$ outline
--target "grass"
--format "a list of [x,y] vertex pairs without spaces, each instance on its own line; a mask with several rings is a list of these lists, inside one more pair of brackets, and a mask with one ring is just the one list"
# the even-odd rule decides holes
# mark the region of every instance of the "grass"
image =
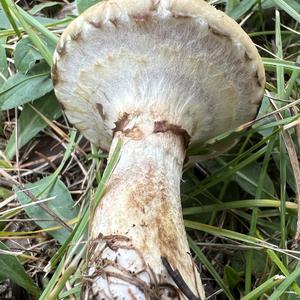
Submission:
[[[239,22],[256,43],[264,62],[267,80],[265,96],[256,121],[242,126],[189,150],[189,154],[205,153],[212,144],[234,136],[239,142],[227,153],[215,159],[195,164],[185,168],[181,187],[183,211],[191,249],[200,268],[208,299],[273,299],[291,300],[300,299],[300,254],[297,242],[300,230],[298,203],[300,199],[300,175],[299,162],[300,140],[300,116],[299,112],[300,94],[300,4],[294,0],[229,0],[225,1],[210,1]],[[32,294],[35,299],[80,299],[81,272],[85,267],[85,244],[89,215],[100,200],[107,182],[117,160],[121,145],[117,147],[110,162],[106,167],[106,155],[88,142],[73,128],[64,117],[52,90],[49,68],[56,42],[67,24],[73,19],[74,11],[60,19],[56,17],[64,3],[50,2],[20,1],[17,6],[10,0],[0,0],[0,104],[2,108],[0,136],[0,297],[13,297],[20,292]],[[83,10],[90,1],[77,1],[79,8]],[[40,15],[32,15],[28,12],[33,8]],[[48,199],[59,198],[57,204]]]

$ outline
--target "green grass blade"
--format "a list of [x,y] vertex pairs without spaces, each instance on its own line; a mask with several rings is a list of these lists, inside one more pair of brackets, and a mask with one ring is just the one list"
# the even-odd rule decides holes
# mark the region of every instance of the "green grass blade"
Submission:
[[276,300],[280,299],[280,297],[289,287],[292,283],[296,281],[297,277],[298,279],[300,275],[300,267],[298,266],[290,275],[285,278],[285,279],[271,295],[268,299],[269,300]]
[[[214,211],[220,211],[232,209],[241,209],[246,208],[250,209],[256,207],[266,208],[268,207],[279,208],[281,204],[280,200],[260,199],[247,199],[249,200],[231,201],[226,201],[222,203],[219,204],[205,205],[198,207],[183,208],[183,215],[185,216],[198,214],[205,213],[210,213]],[[293,202],[288,202],[288,200],[285,204],[287,209],[290,209],[296,212],[297,210],[297,204]]]
[[268,291],[279,285],[283,280],[285,278],[282,276],[276,275],[266,281],[261,285],[249,293],[245,296],[240,299],[242,300],[254,300]]
[[10,12],[9,7],[6,1],[4,0],[0,0],[0,2],[5,13],[8,19],[14,30],[14,31],[19,38],[21,37],[21,34],[15,21],[13,17]]
[[235,299],[234,297],[231,293],[229,289],[217,272],[213,266],[200,249],[192,238],[188,236],[188,241],[191,248],[194,252],[198,258],[213,277],[226,295],[229,300],[233,300]]
[[275,67],[279,66],[283,67],[287,69],[300,71],[300,65],[295,62],[285,60],[281,59],[267,58],[262,58],[263,62],[266,67],[268,66]]
[[300,14],[292,7],[288,4],[288,1],[284,0],[273,0],[275,4],[276,4],[283,10],[293,18],[299,23],[300,23]]

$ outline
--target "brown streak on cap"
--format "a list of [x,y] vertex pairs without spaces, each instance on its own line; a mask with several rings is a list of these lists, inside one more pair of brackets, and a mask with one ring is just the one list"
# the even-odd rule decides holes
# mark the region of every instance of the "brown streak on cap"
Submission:
[[103,120],[105,120],[106,117],[104,112],[103,107],[100,103],[96,103],[96,108],[100,115]]
[[59,43],[56,50],[59,55],[62,56],[66,53],[66,45],[63,40],[61,43],[61,46]]
[[81,31],[77,31],[79,32],[71,32],[70,35],[71,39],[75,41],[78,41],[80,39],[81,35]]
[[117,28],[119,24],[118,20],[119,21],[116,17],[115,19],[111,19],[110,21],[112,25],[114,25],[115,28]]
[[98,22],[91,20],[87,20],[88,23],[94,27],[100,29],[102,26],[102,22]]
[[259,78],[259,75],[257,71],[256,70],[254,77],[259,87],[262,87],[262,84]]
[[220,30],[216,28],[211,26],[210,24],[209,27],[209,28],[214,35],[223,38],[221,37],[230,38],[230,35],[226,33],[225,33]]
[[128,293],[130,297],[130,300],[138,300],[134,295],[132,291],[130,290],[132,289],[128,289]]
[[54,62],[52,66],[52,71],[51,69],[52,74],[52,78],[53,84],[54,86],[57,85],[58,81],[59,83],[59,77],[57,68],[57,64]]
[[144,137],[144,133],[136,126],[132,127],[134,128],[127,129],[123,131],[124,135],[129,138],[135,140],[139,140],[143,138]]
[[251,59],[247,52],[246,51],[244,55],[245,61],[251,61]]
[[149,14],[137,14],[139,15],[134,15],[131,17],[135,20],[133,21],[140,22],[144,22],[148,20],[149,18],[150,20],[151,15]]
[[178,18],[185,19],[192,18],[190,16],[182,15],[174,13],[171,15],[175,18],[176,18],[180,19]]
[[115,128],[113,129],[113,133],[115,133],[119,131],[123,131],[126,125],[128,124],[129,120],[129,114],[125,112],[126,113],[123,113],[121,117],[115,122]]
[[170,132],[174,134],[182,137],[183,144],[185,148],[187,148],[189,144],[191,138],[187,131],[177,125],[168,123],[169,122],[165,120],[163,121],[156,121],[154,124],[154,128],[153,133],[164,133],[169,131]]

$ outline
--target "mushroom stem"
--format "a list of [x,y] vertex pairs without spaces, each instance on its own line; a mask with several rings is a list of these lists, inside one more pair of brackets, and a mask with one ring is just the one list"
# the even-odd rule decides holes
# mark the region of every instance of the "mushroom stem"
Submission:
[[[135,125],[128,129],[116,132],[113,140],[110,155],[119,138],[123,143],[120,158],[106,187],[106,192],[95,212],[91,228],[91,244],[89,254],[89,275],[93,278],[90,291],[100,299],[190,299],[187,293],[195,295],[196,299],[204,299],[204,292],[201,281],[190,254],[183,221],[180,197],[180,183],[185,152],[185,143],[181,135],[170,130],[162,132],[149,131],[145,129],[148,125],[142,130]],[[174,270],[178,270],[183,283],[189,288],[180,288],[180,282],[174,283],[174,277],[166,267],[166,261]]]

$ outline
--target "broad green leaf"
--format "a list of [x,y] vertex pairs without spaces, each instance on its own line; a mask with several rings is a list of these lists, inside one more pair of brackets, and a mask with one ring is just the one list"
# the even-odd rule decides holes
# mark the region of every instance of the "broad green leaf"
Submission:
[[[40,292],[39,288],[35,285],[32,279],[25,271],[23,266],[20,262],[15,256],[1,253],[0,256],[0,277],[3,278],[9,279],[16,283],[18,285],[22,287],[28,292],[34,296],[39,298]],[[9,251],[9,250],[4,243],[0,242],[0,250]]]
[[0,5],[0,28],[3,29],[10,29],[11,27],[10,23],[6,16],[5,12],[1,9],[1,3]]
[[1,110],[5,110],[13,108],[35,100],[40,98],[51,91],[53,88],[52,81],[50,77],[50,69],[44,64],[41,63],[34,66],[26,75],[20,72],[9,78],[2,87],[0,91],[0,102]]
[[[256,190],[258,186],[259,175],[261,171],[261,167],[254,162],[250,163],[252,164],[248,164],[240,169],[239,169],[232,175],[232,179],[236,182],[247,192],[251,195],[256,196]],[[216,160],[211,160],[203,163],[204,166],[213,174],[218,171],[221,167],[226,165],[226,162],[219,158]],[[274,191],[275,191],[273,183],[269,176],[266,176],[263,187],[262,197],[269,198],[274,196]]]
[[14,53],[14,61],[18,71],[21,72],[25,73],[34,65],[37,60],[39,60],[43,59],[43,57],[38,50],[32,43],[28,37],[21,39],[17,44]]
[[76,3],[79,14],[80,14],[88,8],[93,5],[101,1],[102,0],[76,0]]
[[[67,222],[77,217],[79,213],[79,209],[74,206],[74,202],[67,188],[61,180],[57,179],[53,182],[53,176],[48,176],[34,183],[27,184],[25,188],[29,189],[32,194],[36,196],[38,200],[47,199],[51,199],[43,203],[53,212],[63,220]],[[49,234],[55,238],[62,245],[67,239],[71,232],[64,228],[44,210],[38,204],[29,206],[23,208],[29,217],[42,220],[36,222],[41,228],[46,229],[53,227],[60,226],[61,228],[49,231]],[[32,203],[31,199],[24,193],[20,189],[16,189],[16,195],[21,204],[25,204]]]
[[240,0],[227,0],[226,9],[226,14],[230,15],[230,14],[233,10],[235,8],[240,4]]
[[224,268],[224,280],[230,288],[232,288],[236,287],[237,284],[242,281],[242,276],[241,272],[237,272],[235,269],[228,265],[227,264]]
[[35,5],[32,9],[31,8],[28,12],[33,15],[37,13],[46,8],[56,6],[58,5],[62,5],[62,3],[54,1],[48,1],[46,2]]
[[[258,186],[259,175],[261,172],[261,168],[258,164],[253,163],[246,166],[237,172],[237,174],[233,176],[233,178],[245,191],[254,196],[256,195],[256,191]],[[264,182],[261,197],[270,197],[274,196],[275,190],[273,183],[270,177],[267,175],[264,180]]]
[[[42,130],[47,127],[47,123],[32,109],[30,105],[25,105],[23,111],[22,111],[18,121],[18,145],[20,149],[23,146],[34,137]],[[53,93],[50,93],[35,101],[32,105],[33,107],[50,120],[54,120],[61,116],[61,109]],[[12,159],[15,155],[16,151],[16,130],[14,130],[7,144],[5,152],[8,159]]]
[[233,9],[228,13],[230,17],[231,17],[236,20],[237,20],[242,16],[249,10],[250,10],[252,6],[254,6],[257,2],[257,0],[242,0],[239,4],[234,7],[234,9]]

